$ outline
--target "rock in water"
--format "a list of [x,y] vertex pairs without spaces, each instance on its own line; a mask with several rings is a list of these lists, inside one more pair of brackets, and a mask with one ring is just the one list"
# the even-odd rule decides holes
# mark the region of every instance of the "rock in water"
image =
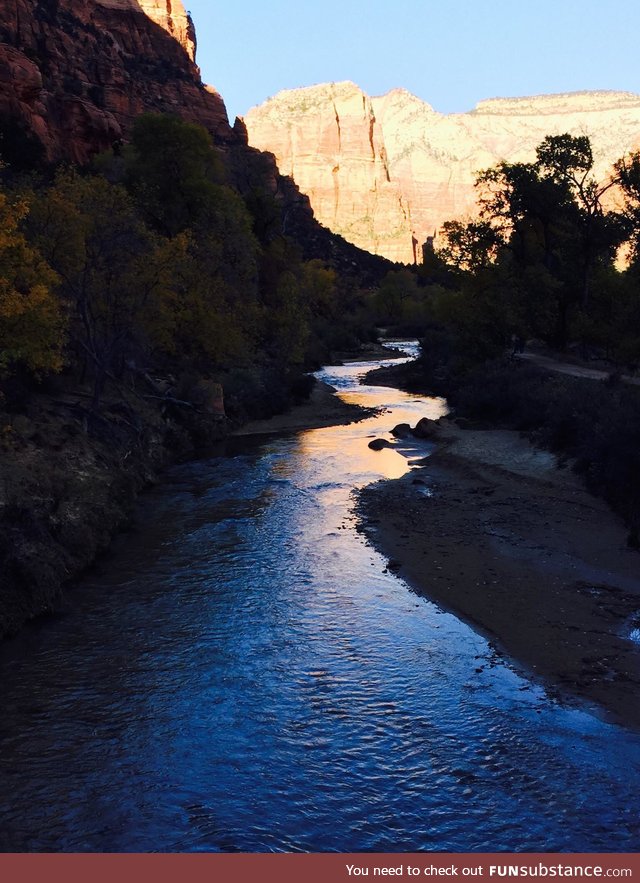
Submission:
[[373,450],[378,451],[383,449],[392,447],[391,443],[384,439],[379,438],[373,440],[369,442],[368,447]]
[[421,419],[412,431],[413,435],[418,438],[430,440],[434,439],[439,435],[441,428],[438,422],[425,417]]

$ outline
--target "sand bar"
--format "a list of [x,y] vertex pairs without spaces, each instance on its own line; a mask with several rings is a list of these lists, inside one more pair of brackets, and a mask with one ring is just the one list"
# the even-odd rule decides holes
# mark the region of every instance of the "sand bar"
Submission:
[[423,465],[399,480],[380,482],[363,490],[358,504],[364,528],[372,543],[393,562],[392,566],[416,591],[457,614],[489,637],[499,652],[509,655],[519,668],[543,682],[551,694],[565,701],[587,700],[596,711],[640,730],[640,643],[633,640],[634,629],[640,630],[640,553],[627,548],[625,527],[604,502],[590,495],[570,469],[559,469],[552,454],[537,450],[515,432],[504,430],[463,430],[445,420],[436,451]]

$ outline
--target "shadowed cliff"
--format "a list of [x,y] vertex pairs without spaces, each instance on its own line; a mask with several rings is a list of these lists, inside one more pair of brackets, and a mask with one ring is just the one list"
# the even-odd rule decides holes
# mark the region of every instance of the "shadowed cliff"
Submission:
[[173,2],[171,15],[163,11],[164,3],[159,0],[20,0],[0,8],[0,156],[16,169],[69,161],[83,165],[95,154],[129,138],[134,119],[143,112],[171,113],[206,127],[223,157],[231,183],[244,195],[266,194],[277,201],[282,211],[281,230],[300,242],[305,257],[327,260],[341,272],[358,277],[364,285],[374,284],[389,270],[389,263],[354,247],[317,223],[307,197],[301,194],[293,181],[280,175],[273,156],[248,147],[244,125],[230,126],[223,99],[214,89],[203,84],[195,60],[195,32],[181,4]]

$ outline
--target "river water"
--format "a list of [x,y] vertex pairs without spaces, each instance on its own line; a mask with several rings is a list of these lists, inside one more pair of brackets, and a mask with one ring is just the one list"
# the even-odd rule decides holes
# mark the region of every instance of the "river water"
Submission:
[[386,406],[386,412],[358,424],[261,439],[234,439],[223,456],[178,467],[142,503],[137,529],[118,541],[112,554],[69,595],[59,615],[29,628],[0,651],[0,848],[4,850],[127,851],[305,851],[500,850],[637,851],[640,847],[640,737],[577,707],[563,707],[496,657],[484,638],[411,591],[356,530],[353,491],[369,482],[405,474],[409,459],[427,452],[369,451],[367,442],[399,422],[443,414],[444,402],[410,396],[393,389],[358,386],[358,378],[371,364],[356,364],[320,372],[351,401]]

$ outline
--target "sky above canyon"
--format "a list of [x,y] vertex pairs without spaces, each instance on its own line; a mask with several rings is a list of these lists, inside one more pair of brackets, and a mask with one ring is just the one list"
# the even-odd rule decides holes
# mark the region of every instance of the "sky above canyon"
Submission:
[[358,0],[297,0],[243,0],[242,4],[208,0],[185,0],[198,31],[198,59],[204,81],[216,87],[225,99],[231,120],[279,91],[323,82],[352,80],[370,95],[382,94],[396,87],[404,87],[443,113],[468,111],[481,99],[599,89],[640,92],[640,67],[637,60],[637,41],[640,30],[640,4],[635,0],[535,0],[397,0],[393,3]]

